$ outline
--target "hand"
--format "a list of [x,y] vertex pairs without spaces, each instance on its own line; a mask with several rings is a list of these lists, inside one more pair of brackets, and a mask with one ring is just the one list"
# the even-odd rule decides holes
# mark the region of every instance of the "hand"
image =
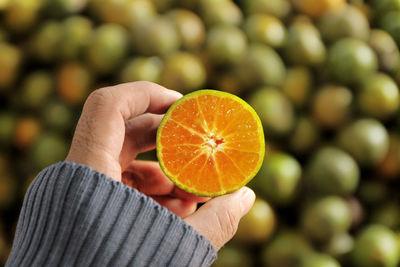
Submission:
[[[182,218],[208,239],[218,249],[231,239],[236,231],[240,218],[249,211],[256,197],[251,190],[245,187],[234,193],[212,199],[192,195],[176,187],[162,172],[157,162],[141,161],[134,160],[138,154],[155,148],[156,132],[162,116],[171,104],[181,97],[181,94],[150,82],[133,82],[96,90],[88,98],[85,104],[75,132],[70,150],[66,160],[89,166],[94,169],[99,171],[118,181],[122,182],[149,196]],[[200,209],[196,212],[197,203],[207,201]]]

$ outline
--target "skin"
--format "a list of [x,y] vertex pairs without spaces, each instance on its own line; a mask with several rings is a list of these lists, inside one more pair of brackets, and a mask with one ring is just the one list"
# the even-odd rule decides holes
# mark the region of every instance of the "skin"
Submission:
[[[95,90],[86,101],[74,135],[70,150],[66,160],[86,165],[107,175],[113,179],[135,188],[142,193],[149,196],[184,220],[201,234],[209,240],[217,251],[234,236],[240,220],[251,208],[255,199],[255,193],[245,186],[233,193],[211,199],[192,195],[178,188],[165,176],[157,162],[135,160],[136,156],[140,153],[154,149],[156,145],[156,132],[163,115],[171,105],[183,95],[150,82],[132,82]],[[197,203],[207,202],[197,210]]]

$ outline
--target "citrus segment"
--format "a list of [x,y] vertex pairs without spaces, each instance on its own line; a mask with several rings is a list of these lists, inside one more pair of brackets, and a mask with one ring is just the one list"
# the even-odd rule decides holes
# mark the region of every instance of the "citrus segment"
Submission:
[[190,100],[184,102],[181,106],[177,106],[175,110],[172,111],[171,118],[172,120],[184,127],[191,129],[191,130],[200,134],[204,134],[206,133],[204,127],[203,123],[205,123],[201,120],[200,113],[197,103],[195,99],[188,99]]
[[201,111],[202,117],[204,120],[208,129],[212,128],[213,126],[216,112],[219,105],[220,98],[215,97],[207,95],[202,95],[197,98],[197,102],[198,106]]
[[236,164],[236,166],[244,176],[252,175],[251,174],[252,170],[257,167],[258,162],[259,158],[259,154],[254,152],[248,152],[232,149],[225,148],[224,153],[230,160]]
[[201,152],[199,148],[195,146],[189,146],[181,145],[183,146],[179,146],[165,149],[164,154],[165,165],[173,175],[178,175],[182,169],[182,166],[185,166],[192,161],[193,157],[195,157],[199,156],[200,152]]
[[240,118],[243,114],[244,113],[250,113],[247,111],[243,110],[243,108],[236,102],[230,99],[222,98],[220,101],[218,108],[218,111],[215,116],[214,120],[214,124],[213,124],[218,135],[219,134],[223,134],[224,131],[227,131],[227,128],[231,126],[236,124],[236,121],[240,120]]
[[[222,186],[219,180],[219,175],[215,167],[215,163],[213,157],[202,154],[187,166],[182,169],[181,173],[177,176],[177,181],[191,188],[195,188],[200,191],[204,191],[217,192],[221,190]],[[190,179],[187,178],[190,177]]]
[[263,160],[265,148],[263,129],[260,121],[256,113],[246,102],[231,94],[212,90],[201,90],[185,96],[172,105],[164,117],[157,132],[157,154],[162,170],[177,186],[196,195],[209,196],[216,196],[237,190],[251,180],[258,171]]
[[168,144],[178,146],[183,144],[187,144],[198,145],[202,144],[203,142],[202,134],[200,134],[189,127],[176,122],[173,120],[169,120],[165,125],[164,135],[162,136],[162,140],[161,140],[163,144]]
[[226,154],[220,151],[219,151],[215,153],[216,164],[220,171],[219,171],[221,183],[225,189],[226,188],[235,187],[235,185],[240,184],[242,180],[243,181],[245,177],[240,171],[236,164],[230,158],[226,156]]

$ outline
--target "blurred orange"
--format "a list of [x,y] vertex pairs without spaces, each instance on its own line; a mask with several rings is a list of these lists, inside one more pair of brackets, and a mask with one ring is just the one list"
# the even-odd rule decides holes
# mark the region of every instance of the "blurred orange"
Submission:
[[82,64],[78,62],[71,62],[66,64],[61,67],[58,73],[57,80],[57,89],[60,96],[65,102],[73,105],[77,105],[82,104],[90,92],[92,83],[91,75],[88,69]]
[[389,150],[386,156],[383,161],[379,164],[378,169],[381,174],[385,177],[389,179],[398,179],[400,175],[400,136],[398,135],[393,135],[393,133],[390,137],[389,142]]
[[318,17],[325,13],[325,12],[339,8],[345,5],[347,1],[343,0],[292,0],[294,5],[301,11],[309,15],[314,17]]
[[39,122],[36,118],[32,117],[25,117],[18,120],[16,126],[15,130],[14,141],[17,147],[21,148],[19,149],[24,149],[34,142],[35,139],[40,135],[41,131],[41,127]]

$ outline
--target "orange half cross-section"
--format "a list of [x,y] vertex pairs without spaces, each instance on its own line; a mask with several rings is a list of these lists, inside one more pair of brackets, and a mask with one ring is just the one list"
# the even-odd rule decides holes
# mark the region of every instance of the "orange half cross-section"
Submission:
[[183,189],[196,195],[213,196],[219,195],[236,190],[243,186],[256,174],[260,167],[264,156],[265,147],[262,126],[255,112],[249,105],[239,98],[230,94],[211,90],[202,90],[190,94],[177,101],[169,110],[161,123],[157,136],[157,152],[161,167],[168,177],[177,185]]

